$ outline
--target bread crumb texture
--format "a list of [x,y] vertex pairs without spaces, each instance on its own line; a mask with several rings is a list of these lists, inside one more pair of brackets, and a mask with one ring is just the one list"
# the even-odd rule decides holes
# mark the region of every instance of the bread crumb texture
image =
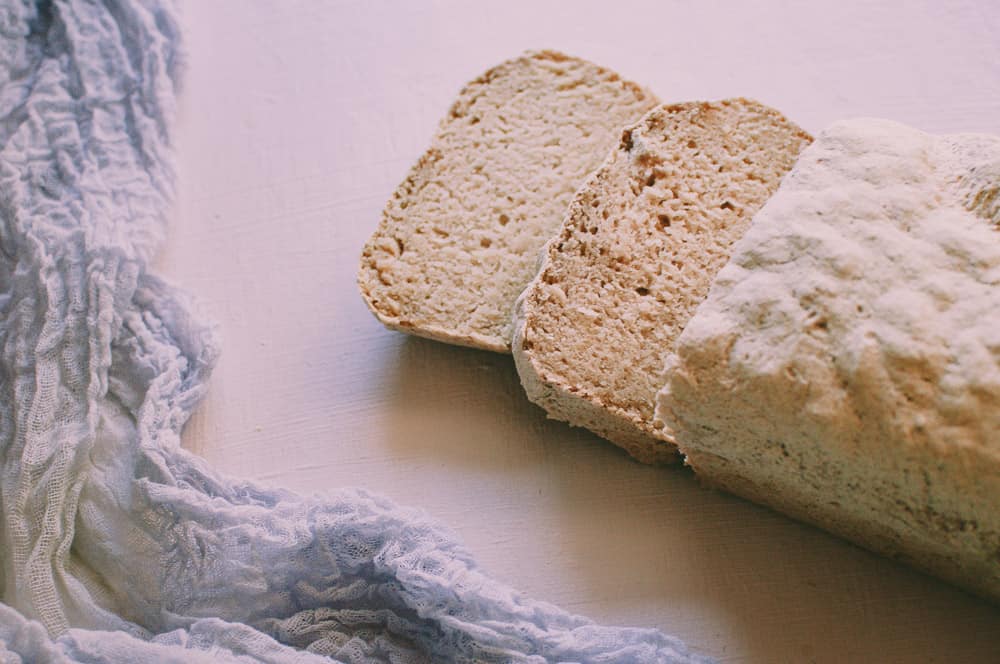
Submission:
[[771,194],[811,137],[774,110],[748,99],[732,99],[714,103],[689,103],[657,107],[627,130],[607,161],[576,195],[560,233],[549,245],[539,273],[518,304],[514,352],[520,374],[530,398],[556,418],[588,428],[622,446],[643,462],[668,462],[677,459],[675,448],[654,420],[654,405],[666,356],[729,255],[732,244],[747,230],[752,216]]
[[756,218],[680,338],[666,365],[666,384],[658,399],[658,415],[671,427],[690,464],[708,482],[769,505],[961,585],[995,601],[1000,600],[1000,287],[1000,137],[977,135],[933,136],[889,121],[856,120],[837,123],[821,134]]
[[431,145],[387,203],[380,224],[363,250],[359,279],[361,293],[372,312],[388,327],[448,342],[509,353],[510,317],[515,300],[534,274],[541,248],[559,227],[574,192],[600,164],[626,124],[634,121],[658,103],[653,95],[611,71],[582,60],[551,51],[531,52],[495,67],[465,87],[443,121]]

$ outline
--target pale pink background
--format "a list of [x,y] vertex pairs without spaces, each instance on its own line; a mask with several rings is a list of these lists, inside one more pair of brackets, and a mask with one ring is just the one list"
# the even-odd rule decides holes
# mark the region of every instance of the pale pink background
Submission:
[[423,149],[462,83],[527,48],[555,48],[607,65],[673,101],[747,95],[774,106],[812,132],[843,116],[885,116],[935,132],[1000,131],[1000,2],[817,3],[777,0],[749,3],[519,2],[187,1],[183,4],[188,66],[179,130],[180,201],[160,270],[201,299],[223,334],[224,352],[208,398],[185,431],[184,443],[224,471],[311,493],[356,484],[425,509],[451,526],[490,572],[520,589],[606,623],[658,627],[727,662],[1000,662],[1000,611],[948,586],[747,503],[703,490],[686,473],[643,467],[588,433],[551,422],[522,396],[510,358],[411,339],[382,329],[364,308],[353,281],[360,247],[377,222],[383,203]]

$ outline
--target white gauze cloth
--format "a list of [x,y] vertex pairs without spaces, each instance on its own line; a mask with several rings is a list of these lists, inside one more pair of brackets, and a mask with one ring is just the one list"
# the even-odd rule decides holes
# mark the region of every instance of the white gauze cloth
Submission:
[[217,350],[210,330],[190,315],[181,295],[146,271],[163,235],[173,184],[169,142],[178,74],[175,9],[165,0],[0,0],[0,490],[2,566],[0,617],[0,662],[379,662],[701,662],[677,640],[654,630],[605,628],[522,595],[484,575],[450,535],[422,515],[356,489],[313,499],[222,476],[179,446],[179,431],[202,396]]

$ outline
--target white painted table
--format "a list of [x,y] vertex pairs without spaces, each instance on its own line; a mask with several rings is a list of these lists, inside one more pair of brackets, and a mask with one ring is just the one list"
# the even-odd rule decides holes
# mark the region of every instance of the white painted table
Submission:
[[383,203],[427,143],[459,87],[484,69],[527,48],[553,47],[611,67],[673,101],[747,95],[773,105],[812,132],[846,115],[884,115],[934,132],[1000,131],[1000,2],[828,3],[826,7],[783,0],[749,3],[613,3],[281,1],[189,0],[184,4],[188,67],[179,128],[180,203],[159,270],[200,298],[222,332],[224,351],[209,396],[186,429],[184,444],[226,472],[272,482],[304,493],[358,484],[407,504],[421,506],[456,530],[487,570],[514,586],[605,623],[657,627],[726,662],[1000,662],[1000,609],[817,531],[739,500],[704,490],[685,472],[643,467],[589,433],[549,421],[522,396],[511,359],[405,337],[382,329],[362,305],[354,280],[360,247],[377,222]]

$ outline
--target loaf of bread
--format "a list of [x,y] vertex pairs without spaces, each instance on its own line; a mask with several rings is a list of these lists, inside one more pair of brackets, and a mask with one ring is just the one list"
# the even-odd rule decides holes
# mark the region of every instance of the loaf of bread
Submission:
[[585,61],[550,51],[534,52],[500,64],[466,86],[442,122],[431,145],[387,203],[379,226],[364,248],[358,280],[364,300],[379,320],[391,328],[443,341],[501,352],[509,352],[510,318],[515,299],[535,273],[539,251],[559,227],[571,198],[590,172],[598,167],[626,124],[634,121],[659,102],[652,94],[608,70]]
[[727,258],[733,242],[743,235],[754,214],[775,189],[811,137],[772,109],[750,100],[733,99],[715,103],[687,103],[656,108],[624,133],[608,159],[575,196],[561,230],[546,248],[541,268],[516,307],[513,351],[518,371],[529,398],[555,418],[587,428],[621,446],[641,462],[665,463],[678,460],[675,446],[654,425],[654,406],[665,357]]
[[889,121],[857,120],[833,124],[807,149],[775,195],[757,215],[669,355],[656,411],[701,479],[814,524],[961,585],[988,598],[1000,600],[1000,164],[1000,137],[973,135],[933,136]]

